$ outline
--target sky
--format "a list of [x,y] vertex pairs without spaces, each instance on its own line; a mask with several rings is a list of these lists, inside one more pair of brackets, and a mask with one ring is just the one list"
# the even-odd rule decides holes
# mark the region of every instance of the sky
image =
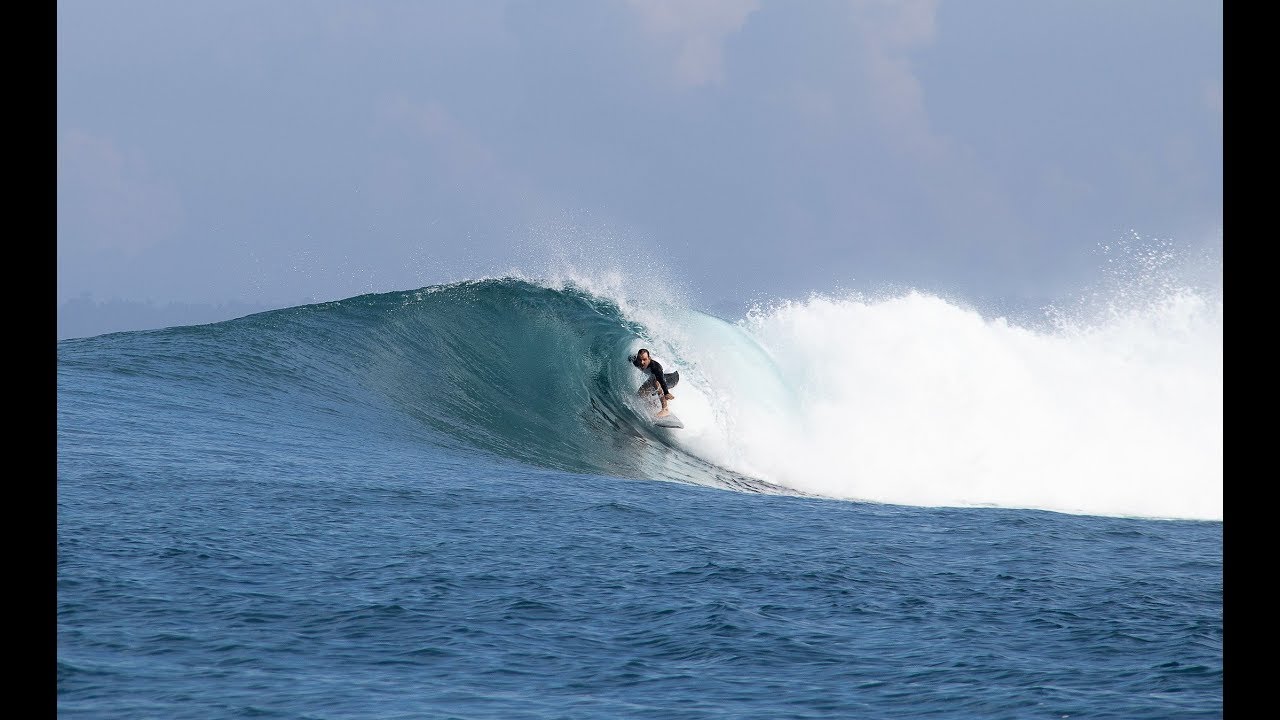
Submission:
[[59,338],[217,320],[259,310],[521,271],[533,275],[567,262],[589,273],[617,269],[641,282],[668,283],[724,317],[753,301],[851,289],[906,286],[975,297],[1054,298],[1068,295],[1099,272],[1099,249],[1127,237],[1160,238],[1191,247],[1222,242],[1223,4],[1209,0],[492,0],[445,1],[241,0],[59,0],[57,7],[57,293]]

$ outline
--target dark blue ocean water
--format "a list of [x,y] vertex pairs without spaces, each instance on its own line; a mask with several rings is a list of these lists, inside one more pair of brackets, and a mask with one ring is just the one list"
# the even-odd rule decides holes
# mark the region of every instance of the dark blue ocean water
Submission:
[[[636,420],[623,398],[634,389],[612,360],[643,331],[599,297],[512,281],[491,281],[275,311],[215,325],[102,336],[58,343],[57,687],[59,716],[95,718],[1186,718],[1222,717],[1222,523],[1071,515],[1032,510],[918,508],[801,497],[688,457]],[[522,347],[546,347],[560,373],[531,372]]]

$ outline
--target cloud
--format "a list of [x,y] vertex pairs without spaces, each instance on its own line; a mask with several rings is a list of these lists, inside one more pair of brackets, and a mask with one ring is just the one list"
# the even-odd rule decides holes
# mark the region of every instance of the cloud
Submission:
[[908,148],[922,154],[940,151],[939,142],[930,130],[927,114],[924,108],[922,86],[914,72],[909,52],[932,44],[936,33],[937,0],[913,0],[901,2],[887,2],[883,0],[851,0],[854,28],[864,55],[864,72],[868,81],[872,107],[883,126],[893,130],[891,136]]
[[134,255],[170,240],[178,230],[183,214],[178,192],[154,178],[145,161],[139,153],[122,151],[110,141],[79,130],[70,130],[57,147],[58,237],[59,251],[103,250]]
[[913,173],[939,223],[949,231],[945,236],[932,239],[949,263],[953,254],[970,259],[979,252],[992,263],[1022,256],[1026,249],[1017,247],[1029,239],[1029,231],[1016,214],[1003,188],[983,166],[982,159],[970,149],[933,130],[927,107],[924,87],[915,72],[911,54],[932,45],[937,37],[937,0],[850,0],[851,16],[869,110],[887,146],[902,154],[914,167]]
[[682,85],[693,87],[722,82],[723,78],[723,43],[728,36],[740,30],[748,16],[759,8],[759,0],[701,0],[695,3],[684,0],[628,0],[628,4],[639,16],[646,30],[651,34],[664,40],[675,54],[674,70],[677,81]]

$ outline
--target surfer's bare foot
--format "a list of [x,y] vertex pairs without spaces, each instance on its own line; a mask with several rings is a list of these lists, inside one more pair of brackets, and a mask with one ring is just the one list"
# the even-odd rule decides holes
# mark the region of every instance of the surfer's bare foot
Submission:
[[664,417],[670,414],[670,413],[669,409],[663,409],[657,413],[655,417]]
[[668,393],[664,395],[664,399],[669,400],[667,401],[675,399],[675,395]]

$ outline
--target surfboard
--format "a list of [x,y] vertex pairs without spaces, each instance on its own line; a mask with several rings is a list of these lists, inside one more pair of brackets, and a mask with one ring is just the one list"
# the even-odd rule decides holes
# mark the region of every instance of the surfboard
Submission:
[[647,398],[647,403],[650,422],[655,426],[667,428],[684,428],[683,422],[676,415],[672,413],[660,417],[656,415],[661,409],[661,405],[656,395],[652,395]]
[[683,428],[684,426],[682,422],[673,414],[669,414],[664,417],[653,417],[653,424],[660,427],[671,428]]

